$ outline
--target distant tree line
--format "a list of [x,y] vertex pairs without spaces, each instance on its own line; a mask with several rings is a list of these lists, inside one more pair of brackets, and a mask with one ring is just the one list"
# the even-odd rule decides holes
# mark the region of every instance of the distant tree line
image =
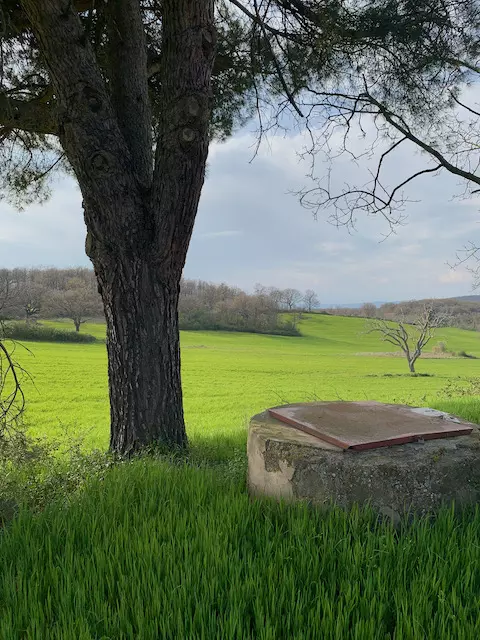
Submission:
[[336,308],[328,309],[329,314],[336,315],[387,320],[407,322],[414,322],[426,305],[433,306],[437,312],[442,314],[449,326],[470,330],[480,330],[480,302],[460,300],[453,298],[448,299],[439,299],[417,300],[398,303],[387,303],[377,306],[372,303],[366,303],[358,308]]
[[[303,293],[294,288],[280,289],[257,284],[252,295],[239,288],[230,286],[224,283],[216,284],[199,280],[182,279],[180,285],[179,317],[181,329],[190,330],[223,330],[292,335],[298,335],[297,322],[301,311],[312,311],[320,304],[317,295],[312,289]],[[103,308],[93,270],[86,268],[75,268],[67,269],[49,268],[37,269],[17,268],[13,269],[0,269],[0,319],[13,320],[23,320],[27,324],[34,324],[40,319],[62,318],[71,320],[77,332],[86,320],[103,318]]]
[[103,306],[97,290],[97,284],[93,271],[86,268],[60,269],[53,268],[43,269],[37,269],[15,268],[15,269],[0,269],[0,318],[5,319],[25,320],[27,324],[35,323],[41,318],[61,318],[70,319],[73,323],[77,332],[87,319],[103,317]]
[[253,294],[249,294],[239,288],[224,284],[215,284],[198,280],[181,279],[180,288],[179,313],[180,328],[194,330],[225,330],[288,335],[299,335],[297,324],[301,311],[305,310],[310,311],[319,303],[314,291],[302,293],[296,289],[280,289],[256,284]]

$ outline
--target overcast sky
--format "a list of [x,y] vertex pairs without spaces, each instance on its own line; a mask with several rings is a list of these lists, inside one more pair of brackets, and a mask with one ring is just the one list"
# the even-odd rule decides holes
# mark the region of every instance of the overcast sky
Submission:
[[[471,240],[480,241],[480,200],[451,199],[461,191],[456,178],[446,174],[420,179],[406,193],[414,201],[406,206],[407,223],[385,240],[388,226],[379,219],[359,219],[357,231],[349,234],[345,228],[338,229],[327,222],[328,213],[320,214],[316,221],[311,212],[302,208],[291,193],[305,185],[308,165],[299,161],[298,153],[305,142],[300,133],[289,137],[272,137],[261,148],[257,157],[251,162],[254,139],[250,133],[241,133],[226,143],[212,145],[207,178],[184,275],[191,278],[227,283],[251,290],[256,282],[284,288],[314,289],[324,304],[401,300],[428,297],[446,297],[471,293],[471,276],[464,268],[451,270],[447,264],[455,262],[455,253]],[[79,191],[71,179],[56,180],[53,197],[45,204],[17,212],[5,202],[0,202],[0,266],[64,266],[91,265],[84,252],[85,231]],[[404,151],[389,164],[387,176],[391,182],[422,161],[412,149]],[[337,181],[353,182],[359,174],[356,166],[345,158],[337,161],[334,168]]]

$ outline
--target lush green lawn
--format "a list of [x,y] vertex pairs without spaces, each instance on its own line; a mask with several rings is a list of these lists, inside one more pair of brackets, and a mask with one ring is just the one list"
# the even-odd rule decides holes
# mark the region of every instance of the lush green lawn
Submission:
[[[458,359],[425,359],[418,362],[417,370],[432,377],[410,378],[404,358],[360,356],[354,354],[387,351],[386,345],[373,335],[364,335],[364,320],[310,314],[302,324],[303,338],[230,333],[188,332],[182,333],[182,356],[185,409],[189,435],[192,442],[207,441],[214,443],[233,441],[244,446],[248,417],[269,406],[313,399],[365,399],[439,405],[442,390],[449,380],[473,377],[480,375],[480,360]],[[23,355],[22,362],[35,379],[35,389],[27,388],[28,408],[27,419],[36,433],[59,436],[66,427],[72,433],[88,434],[87,441],[92,446],[105,448],[108,443],[108,409],[105,344],[101,343],[89,345],[29,343],[33,356]],[[445,340],[448,349],[480,355],[480,334],[447,328],[433,341]],[[480,421],[480,400],[463,401],[455,406],[466,417]],[[104,324],[82,325],[82,330],[101,338],[105,335]],[[54,323],[60,327],[70,327],[70,323]],[[406,374],[391,377],[384,374]]]
[[[61,474],[49,482],[59,482],[61,497],[36,516],[25,510],[0,533],[0,640],[210,639],[229,640],[325,639],[466,640],[480,638],[480,513],[442,513],[434,523],[423,519],[396,531],[367,512],[323,512],[305,505],[279,505],[268,500],[250,500],[245,489],[245,442],[248,417],[270,405],[309,399],[372,399],[438,406],[480,422],[480,397],[445,398],[445,388],[453,382],[461,387],[480,374],[480,359],[427,359],[419,361],[418,370],[429,377],[410,377],[403,358],[354,354],[386,351],[373,336],[362,335],[363,320],[310,315],[304,322],[302,339],[221,333],[183,333],[182,346],[186,415],[192,450],[189,464],[145,459],[107,468],[65,502]],[[105,344],[28,344],[33,354],[21,353],[22,363],[34,377],[35,387],[27,383],[27,419],[34,433],[63,438],[63,431],[85,435],[86,448],[106,447],[108,440],[108,409]],[[479,334],[446,329],[438,339],[447,340],[449,349],[480,355]],[[81,329],[103,338],[103,325],[89,325]],[[79,471],[73,468],[67,482],[74,487]]]

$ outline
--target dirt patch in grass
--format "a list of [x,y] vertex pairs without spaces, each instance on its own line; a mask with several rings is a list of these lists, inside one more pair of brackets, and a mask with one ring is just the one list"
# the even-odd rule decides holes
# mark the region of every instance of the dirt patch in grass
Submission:
[[[358,352],[353,355],[357,356],[378,357],[398,357],[405,358],[404,352]],[[463,359],[448,353],[438,353],[426,352],[421,355],[421,359]]]

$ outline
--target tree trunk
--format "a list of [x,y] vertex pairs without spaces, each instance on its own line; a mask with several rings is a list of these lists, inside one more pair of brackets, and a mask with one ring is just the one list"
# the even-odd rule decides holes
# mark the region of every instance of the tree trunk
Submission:
[[79,332],[80,330],[80,328],[81,322],[77,320],[74,320],[74,323],[76,332]]
[[120,259],[102,255],[94,262],[104,306],[107,324],[107,340],[111,427],[110,448],[122,454],[131,454],[145,445],[155,444],[184,448],[187,444],[182,402],[178,316],[177,310],[179,291],[180,273],[174,275],[162,273],[162,267],[154,256],[123,255]]
[[408,361],[409,367],[409,369],[411,373],[415,373],[415,360],[410,360]]
[[87,234],[86,252],[93,262],[106,315],[111,422],[111,449],[125,455],[154,442],[183,447],[187,442],[183,417],[177,308],[180,279],[194,223],[203,182],[208,151],[212,97],[211,80],[216,41],[213,0],[162,0],[162,16],[160,90],[155,160],[152,153],[147,60],[142,6],[137,0],[118,0],[108,13],[110,50],[117,52],[110,63],[108,84],[86,34],[84,23],[72,3],[59,0],[22,0],[52,79],[59,114],[58,137],[76,176],[82,193]]

